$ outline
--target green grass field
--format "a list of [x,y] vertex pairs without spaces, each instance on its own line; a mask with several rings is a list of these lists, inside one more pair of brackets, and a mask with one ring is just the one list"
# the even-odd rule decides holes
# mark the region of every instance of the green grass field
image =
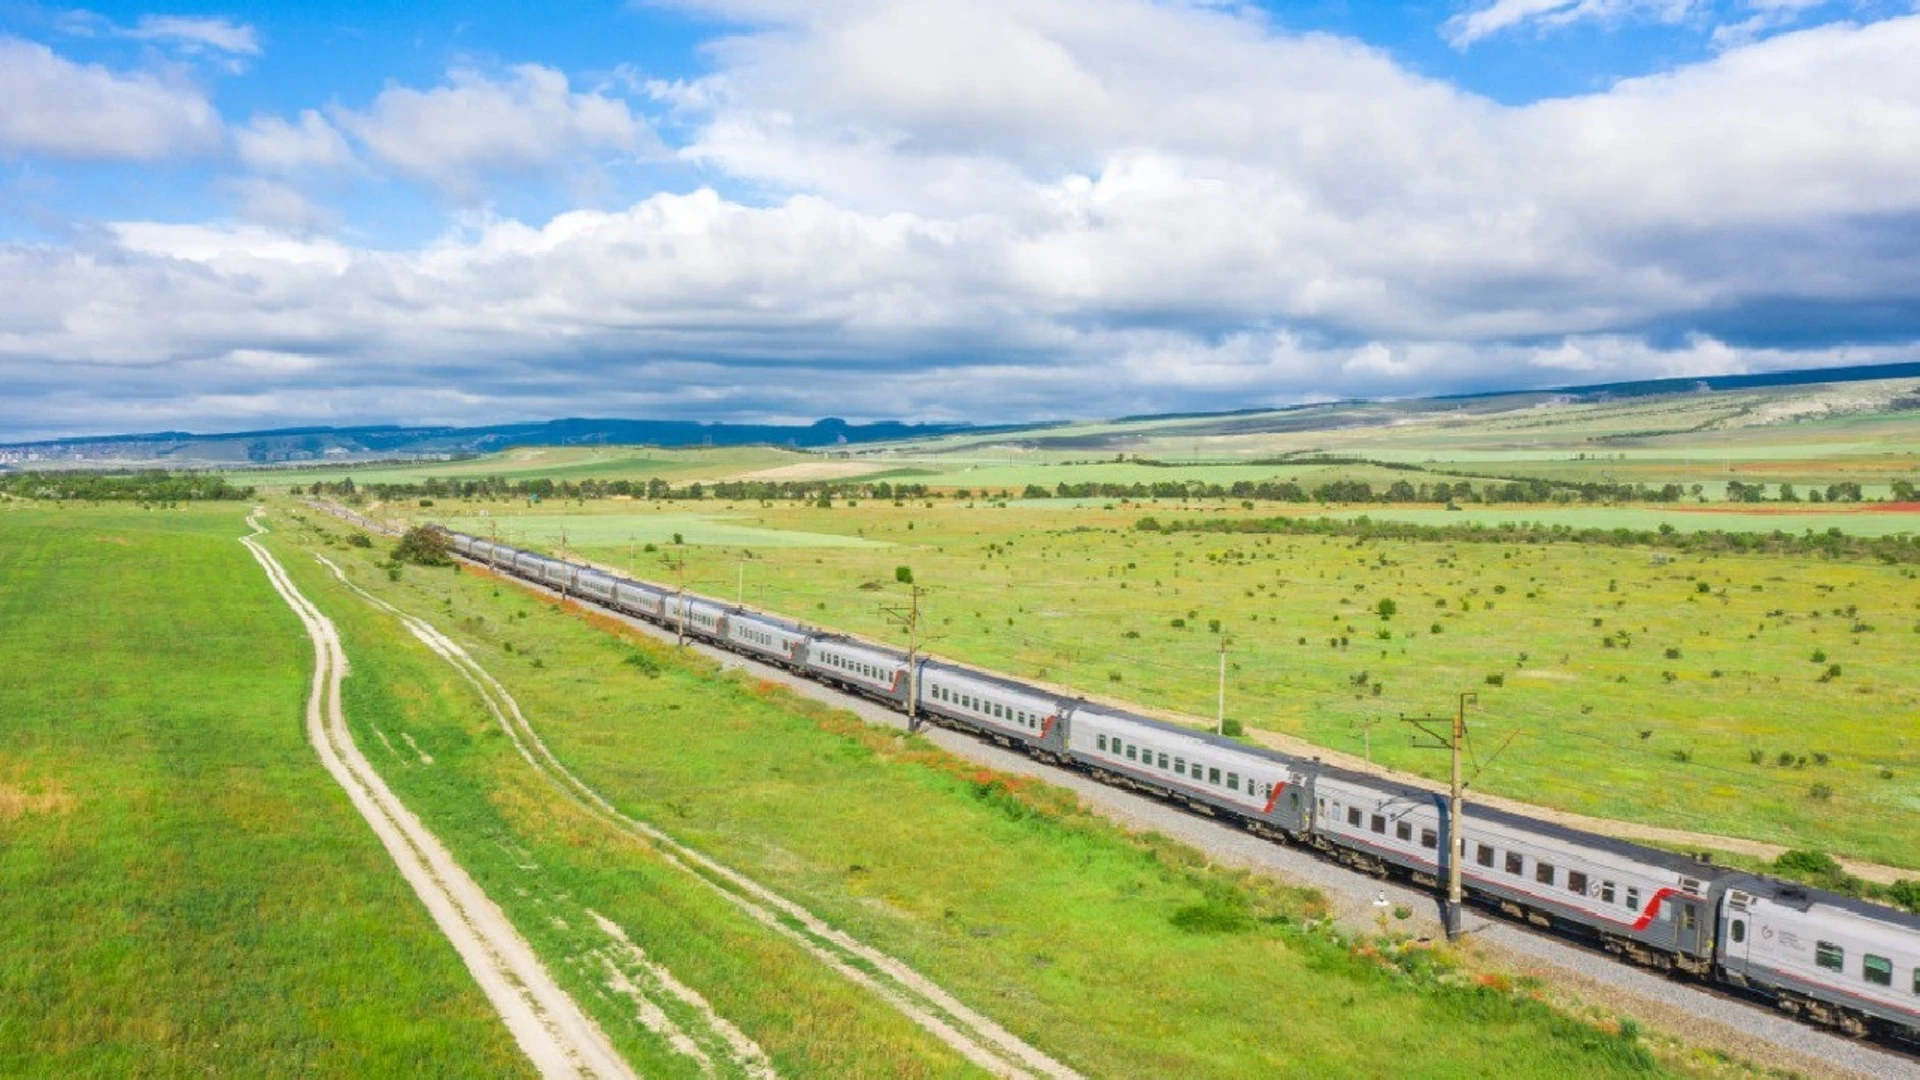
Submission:
[[305,634],[235,537],[244,534],[243,507],[230,504],[179,511],[0,509],[0,855],[0,1076],[531,1076],[531,1070],[457,957],[305,741],[304,708],[312,660]]
[[[890,544],[882,550],[688,544],[638,557],[640,575],[671,580],[664,556],[686,557],[688,587],[891,641],[900,634],[879,608],[895,601],[894,568],[906,564],[927,587],[932,651],[1085,692],[1211,717],[1216,689],[1217,618],[1231,638],[1228,714],[1246,723],[1357,753],[1370,741],[1376,761],[1438,777],[1445,760],[1410,749],[1395,717],[1449,708],[1458,691],[1478,691],[1476,786],[1482,790],[1594,815],[1816,848],[1905,867],[1920,866],[1912,824],[1920,803],[1920,745],[1910,659],[1920,639],[1920,584],[1906,567],[1785,556],[1679,556],[1627,548],[1135,532],[1141,510],[1082,506],[866,504],[850,508],[734,507],[728,520],[808,535],[835,532]],[[624,568],[628,546],[582,544],[574,550]],[[1148,506],[1163,518],[1249,514],[1206,506],[1182,513]],[[590,530],[596,507],[569,509],[568,529]],[[646,504],[628,504],[616,516],[629,532]],[[1380,619],[1379,601],[1393,600],[1396,615]],[[1718,522],[1747,515],[1696,514]]]
[[[742,676],[715,677],[713,665],[556,608],[484,573],[407,569],[393,582],[375,566],[382,554],[339,546],[327,551],[367,589],[438,622],[506,684],[562,760],[626,812],[656,824],[912,964],[1042,1049],[1090,1075],[1476,1075],[1472,1061],[1498,1060],[1515,1076],[1637,1075],[1692,1063],[1682,1052],[1651,1061],[1642,1048],[1545,1010],[1526,993],[1416,949],[1395,960],[1305,924],[1315,905],[1305,894],[1206,868],[1200,856],[1155,838],[1128,837],[1048,787],[1004,779]],[[905,1026],[704,894],[664,875],[642,847],[607,836],[536,781],[456,683],[392,625],[329,580],[296,550],[314,534],[284,530],[272,540],[307,592],[338,619],[357,667],[348,689],[355,722],[404,732],[436,761],[427,769],[399,750],[378,763],[549,955],[578,957],[589,946],[581,911],[602,911],[769,1049],[783,1075],[922,1075],[955,1069]],[[338,541],[339,523],[316,522]]]

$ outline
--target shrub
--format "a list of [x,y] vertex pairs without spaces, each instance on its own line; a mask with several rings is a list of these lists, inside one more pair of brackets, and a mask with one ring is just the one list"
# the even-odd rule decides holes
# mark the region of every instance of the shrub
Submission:
[[1675,660],[1681,659],[1682,655],[1681,650],[1677,647],[1667,647],[1664,653],[1666,659]]
[[1485,685],[1500,687],[1504,685],[1504,673],[1493,673],[1485,676]]
[[1244,725],[1237,719],[1229,717],[1224,719],[1222,723],[1222,734],[1232,737],[1239,737],[1244,735]]
[[353,547],[365,549],[371,548],[373,544],[371,537],[363,532],[353,532],[346,537],[347,544]]
[[908,584],[912,584],[914,579],[910,567],[902,565],[895,568],[895,579],[897,583]]
[[1702,594],[1706,594],[1711,592],[1711,586],[1709,582],[1703,580],[1696,583],[1696,592]]
[[1810,661],[1817,664],[1826,662],[1828,658],[1826,653],[1822,650],[1817,649],[1811,654]]
[[1186,619],[1177,617],[1170,620],[1170,627],[1176,629],[1184,629],[1186,626]]
[[1392,618],[1397,612],[1397,605],[1395,601],[1389,598],[1383,598],[1376,604],[1376,610],[1382,620]]
[[1764,751],[1757,748],[1751,748],[1748,753],[1750,764],[1760,765],[1764,763],[1765,756]]
[[657,678],[661,673],[662,667],[657,658],[646,652],[635,650],[627,655],[623,662],[637,669],[649,678]]
[[1809,787],[1808,798],[1819,801],[1826,801],[1832,799],[1833,791],[1831,786],[1823,782],[1816,782]]
[[[407,563],[423,566],[447,566],[453,562],[446,535],[437,530],[416,526],[406,532],[393,550],[392,557],[396,562]],[[397,566],[392,575],[397,579]]]

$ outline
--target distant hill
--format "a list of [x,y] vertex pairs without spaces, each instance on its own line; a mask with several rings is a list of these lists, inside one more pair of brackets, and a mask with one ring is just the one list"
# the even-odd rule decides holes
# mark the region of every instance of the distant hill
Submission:
[[306,427],[211,434],[165,432],[60,439],[0,445],[0,460],[16,464],[76,465],[139,462],[189,467],[468,456],[524,446],[647,445],[670,447],[763,444],[808,449],[955,434],[1019,430],[1018,426],[982,428],[967,424],[911,424],[894,421],[854,424],[832,417],[807,425],[766,425],[657,420],[572,418],[542,422],[469,427],[431,426]]

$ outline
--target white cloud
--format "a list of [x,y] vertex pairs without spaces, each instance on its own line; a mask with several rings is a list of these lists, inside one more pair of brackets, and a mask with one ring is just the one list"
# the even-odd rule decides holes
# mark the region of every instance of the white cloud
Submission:
[[1442,31],[1450,43],[1461,48],[1498,33],[1529,25],[1543,29],[1553,29],[1584,21],[1611,23],[1637,17],[1668,23],[1678,23],[1704,6],[1702,0],[1491,0],[1482,6],[1449,19]]
[[340,126],[360,140],[375,159],[403,175],[436,185],[460,197],[472,197],[489,174],[549,169],[574,155],[596,152],[639,153],[657,145],[648,126],[620,98],[572,91],[566,74],[537,64],[514,66],[503,80],[472,70],[454,70],[447,85],[425,91],[395,86],[381,92],[366,111],[339,110],[334,117]]
[[297,188],[261,177],[242,177],[226,179],[220,186],[234,199],[238,216],[249,223],[301,233],[322,229],[334,224],[333,216],[313,203]]
[[[1378,51],[1330,36],[1286,36],[1241,10],[1106,0],[976,0],[968,4],[762,1],[722,12],[749,27],[713,46],[711,75],[650,90],[687,138],[683,158],[718,176],[717,189],[650,196],[619,212],[577,211],[527,223],[470,212],[451,233],[418,251],[383,251],[315,237],[298,194],[264,178],[233,186],[248,227],[126,223],[93,250],[0,246],[0,428],[30,423],[25,402],[49,416],[189,416],[218,404],[303,418],[474,419],[588,412],[714,416],[895,415],[992,419],[1270,403],[1341,394],[1402,394],[1908,358],[1920,314],[1920,17],[1814,28],[1732,47],[1708,61],[1579,96],[1508,108],[1409,72]],[[574,90],[557,71],[523,67],[500,79],[462,72],[437,90],[388,89],[364,111],[256,122],[236,136],[243,160],[274,175],[338,158],[344,137],[385,168],[470,196],[498,172],[545,169],[579,155],[651,153],[653,136],[622,100]]]
[[0,36],[0,155],[42,155],[65,159],[150,161],[206,152],[220,145],[224,128],[216,110],[203,94],[192,87],[144,73],[119,74],[98,65],[75,64],[37,43]]
[[238,55],[258,55],[260,51],[257,34],[252,26],[234,23],[222,18],[145,15],[133,27],[117,30],[121,36],[176,45],[191,51],[209,50]]
[[314,109],[302,110],[297,122],[270,115],[256,116],[250,123],[234,132],[236,150],[242,162],[254,170],[276,173],[290,173],[311,169],[328,169],[344,167],[353,161],[352,152],[342,134]]

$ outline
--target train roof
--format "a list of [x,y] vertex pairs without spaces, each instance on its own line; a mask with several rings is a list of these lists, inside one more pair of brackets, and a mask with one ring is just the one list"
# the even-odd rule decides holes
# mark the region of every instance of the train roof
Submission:
[[1816,905],[1840,909],[1863,917],[1912,931],[1920,931],[1920,915],[1889,906],[1811,886],[1756,874],[1750,874],[1737,887],[1778,904],[1791,907],[1804,912]]
[[762,611],[736,605],[728,608],[730,614],[749,620],[775,626],[789,633],[818,636],[801,623]]
[[906,659],[905,653],[888,646],[874,644],[842,634],[812,633],[814,642],[848,648],[857,649],[887,656],[897,662],[904,663]]
[[1324,768],[1313,761],[1272,749],[1242,742],[1236,739],[1212,732],[1150,717],[1101,702],[1081,700],[1076,712],[1086,709],[1172,734],[1194,739],[1227,750],[1298,768],[1310,766]]
[[923,667],[956,674],[973,681],[1032,696],[1064,703],[1075,700],[1070,696],[1040,688],[1009,677],[989,673],[955,663],[928,658],[923,661]]
[[[1473,802],[1469,795],[1463,815],[1471,821],[1475,819],[1634,859],[1693,877],[1716,880],[1744,872],[1678,853],[1543,820],[1500,808]],[[1318,766],[1321,775],[1390,792],[1403,797],[1424,801],[1445,798],[1445,793],[1324,763]]]

